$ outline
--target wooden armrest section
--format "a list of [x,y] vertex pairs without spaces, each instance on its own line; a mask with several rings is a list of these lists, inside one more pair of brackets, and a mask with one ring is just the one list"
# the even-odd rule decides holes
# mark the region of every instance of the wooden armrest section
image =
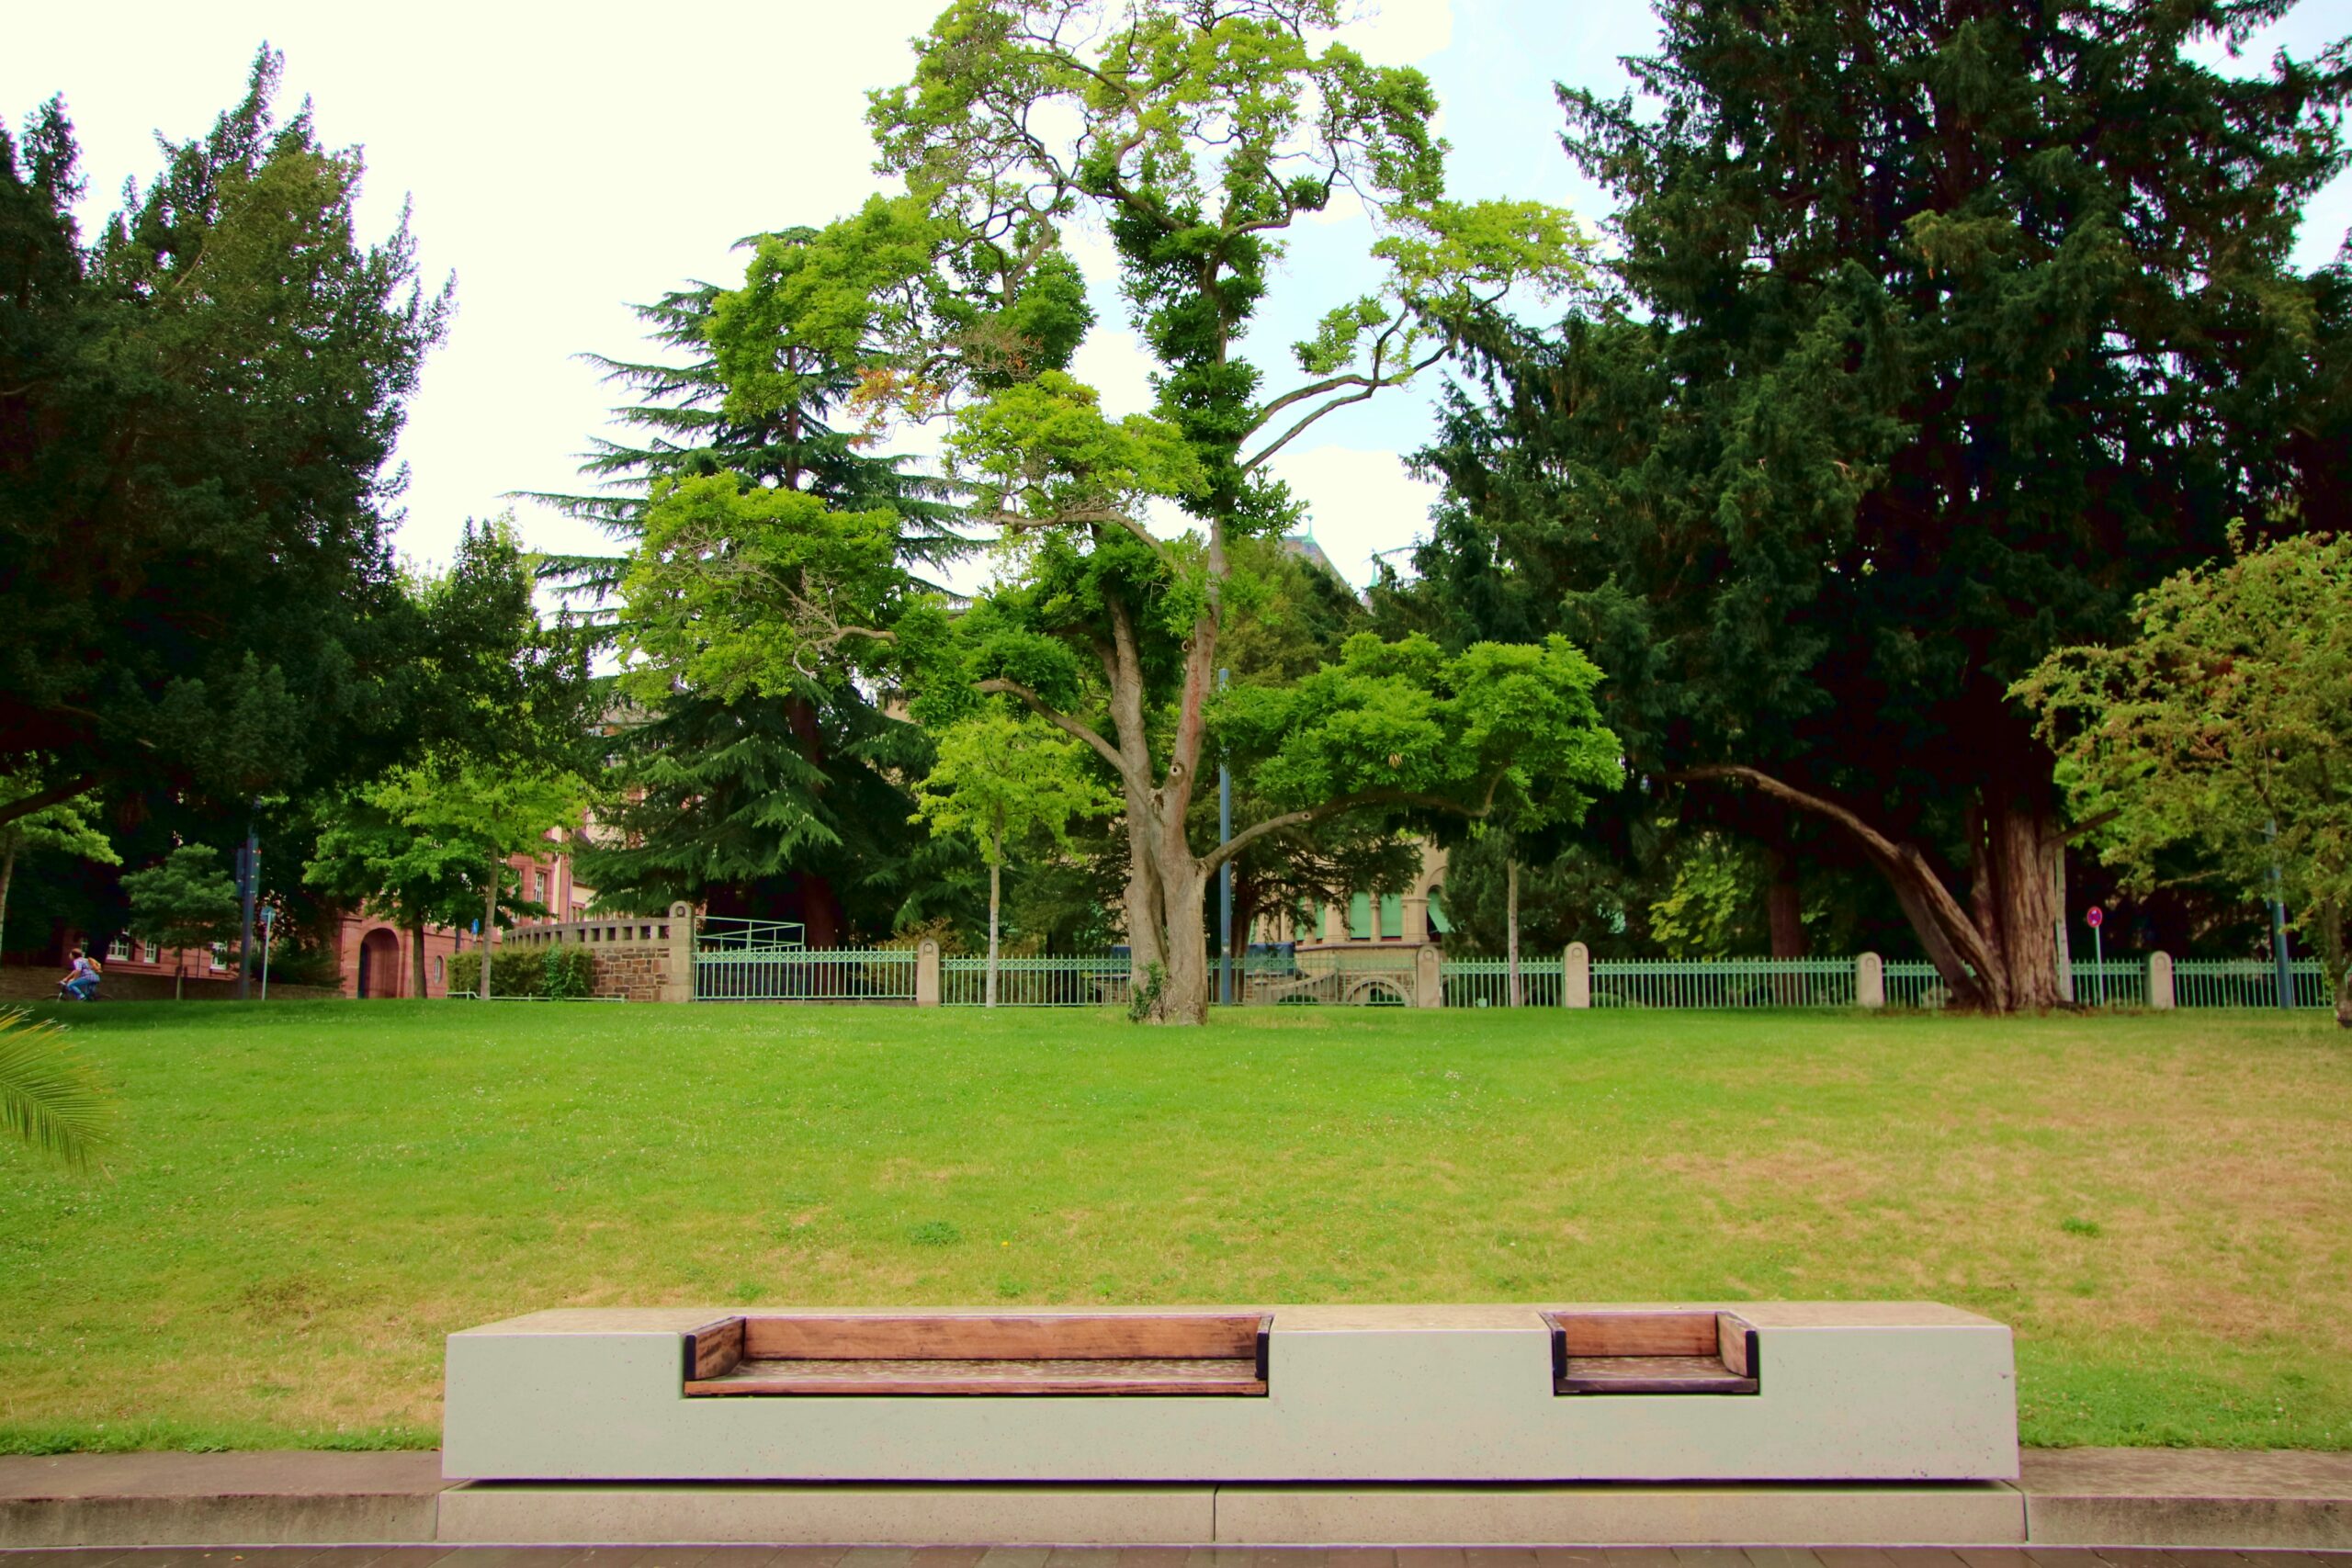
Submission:
[[1266,1314],[1087,1314],[756,1316],[726,1319],[684,1336],[684,1393],[690,1396],[829,1394],[944,1395],[1264,1395],[1269,1385]]
[[1542,1314],[1551,1331],[1554,1383],[1555,1394],[1699,1393],[1753,1394],[1760,1390],[1760,1355],[1756,1329],[1734,1314],[1704,1311],[1603,1310]]

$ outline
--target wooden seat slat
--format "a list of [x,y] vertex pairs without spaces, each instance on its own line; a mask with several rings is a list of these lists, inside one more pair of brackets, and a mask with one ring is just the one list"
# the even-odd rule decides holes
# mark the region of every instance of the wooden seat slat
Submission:
[[902,1396],[1082,1394],[1105,1395],[1263,1395],[1269,1385],[1258,1376],[1254,1359],[1234,1358],[1095,1358],[1005,1359],[746,1359],[720,1376],[687,1381],[684,1391],[690,1396],[889,1394]]

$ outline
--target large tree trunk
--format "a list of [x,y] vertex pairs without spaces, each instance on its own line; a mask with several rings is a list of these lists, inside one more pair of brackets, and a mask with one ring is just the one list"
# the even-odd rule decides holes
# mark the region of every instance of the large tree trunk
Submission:
[[413,994],[418,999],[429,996],[425,952],[426,925],[420,919],[412,928]]
[[1803,921],[1803,904],[1795,854],[1786,846],[1773,845],[1767,852],[1770,878],[1766,890],[1766,910],[1771,956],[1776,959],[1801,959],[1808,956],[1808,942]]
[[2062,914],[2054,908],[2049,858],[2060,841],[2052,787],[2046,781],[1987,787],[1976,821],[1971,895],[1976,925],[1989,949],[2005,993],[2002,1010],[2041,1010],[2060,1006],[2055,949],[2055,926]]
[[1788,805],[1816,814],[1849,831],[1890,886],[1957,1006],[1997,1012],[2053,1007],[2058,1003],[2053,922],[2057,917],[2049,857],[2063,840],[2056,824],[2053,788],[2046,779],[1989,788],[1968,821],[1974,859],[1970,908],[1964,909],[1918,848],[1888,838],[1850,809],[1743,765],[1723,764],[1687,770],[1680,780],[1739,780]]
[[5,927],[8,900],[13,880],[13,869],[21,840],[19,834],[0,828],[0,839],[5,839],[5,852],[0,852],[0,950],[5,950]]

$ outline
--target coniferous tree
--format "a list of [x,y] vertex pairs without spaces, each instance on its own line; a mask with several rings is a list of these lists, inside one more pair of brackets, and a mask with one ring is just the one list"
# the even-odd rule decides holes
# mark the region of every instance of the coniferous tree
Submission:
[[[841,669],[819,669],[793,694],[722,697],[678,686],[650,708],[619,703],[611,713],[598,818],[607,831],[581,853],[580,874],[607,906],[663,904],[676,897],[706,902],[713,911],[797,918],[818,946],[926,915],[916,869],[941,855],[909,821],[913,799],[899,781],[922,776],[930,758],[921,731],[887,713]],[[540,497],[637,547],[649,494],[663,482],[732,474],[743,485],[808,492],[849,508],[889,507],[901,518],[900,557],[911,571],[934,571],[964,548],[944,489],[862,448],[865,434],[843,423],[840,413],[858,386],[858,367],[799,343],[780,341],[760,373],[772,400],[747,410],[707,340],[720,289],[699,284],[636,309],[650,340],[672,359],[587,358],[640,400],[618,412],[635,437],[594,439],[582,472],[603,485],[599,493]],[[627,556],[554,558],[550,572],[569,587],[605,599],[618,584]],[[791,246],[813,232],[802,229],[763,237],[772,246]]]
[[0,130],[0,764],[41,768],[49,788],[0,807],[0,821],[100,787],[235,801],[364,771],[401,736],[409,717],[388,688],[417,649],[417,626],[404,615],[387,540],[401,482],[390,459],[424,355],[442,334],[449,294],[422,291],[406,221],[372,246],[354,231],[360,155],[319,145],[307,107],[281,124],[272,110],[281,57],[264,50],[242,96],[202,138],[164,142],[164,168],[87,243],[76,229],[77,151],[62,101],[33,114],[20,141]]
[[2006,0],[1815,0],[1763,10],[1722,0],[1667,0],[1661,53],[1633,62],[1639,99],[1564,90],[1571,156],[1624,198],[1611,282],[1555,334],[1486,333],[1483,381],[1457,397],[1429,462],[1450,488],[1413,599],[1458,639],[1565,630],[1609,670],[1606,713],[1652,790],[1683,786],[1702,809],[1810,825],[1882,873],[1954,994],[1994,1010],[2051,1005],[2061,998],[2053,950],[2063,824],[2049,751],[2007,689],[2053,647],[2117,637],[2134,592],[2220,550],[2233,516],[2285,527],[2342,503],[2342,397],[2322,385],[2343,314],[2341,279],[2297,277],[2286,260],[2304,199],[2345,164],[2337,112],[2352,85],[2344,48],[2248,75],[2207,67],[2192,52],[2280,16],[2291,0],[2198,0],[2174,6],[2054,7]]

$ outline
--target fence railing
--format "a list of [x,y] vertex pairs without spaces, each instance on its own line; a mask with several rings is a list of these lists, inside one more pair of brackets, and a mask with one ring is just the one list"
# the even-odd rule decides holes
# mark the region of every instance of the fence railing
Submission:
[[[2173,963],[2176,1005],[2184,1008],[2278,1008],[2279,984],[2275,962],[2262,959],[2216,960],[2182,959]],[[2335,996],[2324,964],[2316,958],[2290,961],[2292,1005],[2297,1008],[2333,1008]]]
[[695,930],[697,951],[707,952],[769,953],[805,950],[805,928],[801,923],[733,917],[705,916]]
[[695,997],[697,1001],[775,1001],[913,1004],[917,999],[918,954],[914,949],[829,951],[698,951],[695,964]]
[[[1131,991],[1130,960],[1114,954],[1004,957],[999,960],[997,1005],[1006,1007],[1080,1007],[1125,1006]],[[988,962],[985,956],[952,956],[941,960],[941,1003],[949,1006],[984,1006]]]
[[[1445,959],[1440,966],[1444,1008],[1510,1007],[1510,960],[1501,958]],[[1523,955],[1519,962],[1521,1007],[1560,1007],[1565,1003],[1566,964],[1558,958],[1530,958]]]
[[[1888,1008],[1934,1011],[1951,1004],[1950,990],[1931,962],[1857,958],[1590,961],[1574,947],[1566,957],[1521,957],[1519,1006],[1532,1008],[1594,1007],[1703,1010]],[[939,956],[934,947],[814,952],[790,944],[797,929],[786,922],[737,921],[695,934],[694,997],[699,1000],[983,1004],[988,961],[980,956]],[[1251,956],[1236,976],[1237,1000],[1247,1006],[1306,1005],[1499,1008],[1511,1006],[1509,961],[1498,958],[1440,958],[1433,950],[1400,946],[1393,950],[1343,949]],[[2165,961],[2159,956],[2075,961],[2071,969],[2076,1007],[2266,1010],[2278,1005],[2277,971],[2266,959]],[[1120,953],[1009,957],[1000,961],[998,1004],[1010,1008],[1124,1007],[1131,994],[1129,959]],[[2332,1008],[2335,989],[2323,962],[2306,957],[2291,966],[2296,1008]]]
[[1849,1008],[1858,1005],[1856,961],[1849,959],[1744,959],[1706,961],[1594,961],[1591,964],[1592,1006],[1697,1009],[1779,1008]]

